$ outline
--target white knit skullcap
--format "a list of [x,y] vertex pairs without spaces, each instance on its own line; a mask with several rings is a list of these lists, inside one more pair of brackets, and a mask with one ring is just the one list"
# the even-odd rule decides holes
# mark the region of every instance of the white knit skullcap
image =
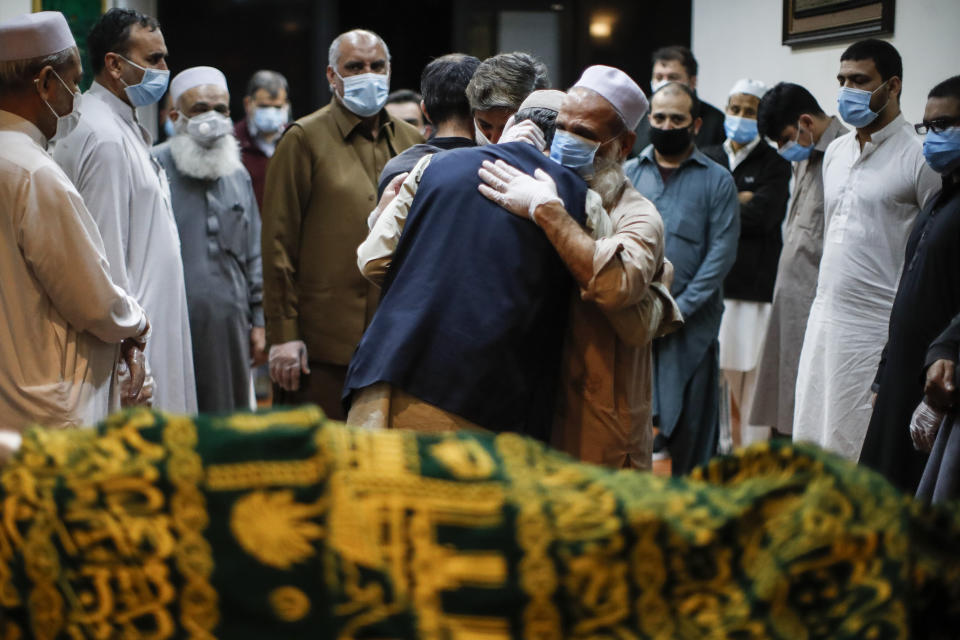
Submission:
[[767,91],[766,85],[760,81],[747,78],[743,78],[736,82],[728,95],[731,96],[737,94],[745,94],[754,96],[761,100]]
[[204,85],[216,85],[228,91],[226,79],[223,73],[219,70],[213,67],[207,66],[197,66],[182,71],[173,78],[170,84],[171,101],[175,107],[180,96],[185,92],[193,88]]
[[649,107],[647,99],[639,85],[620,69],[603,65],[595,65],[587,68],[574,86],[587,88],[594,91],[610,102],[623,119],[627,127],[631,130],[635,129],[641,119],[646,113]]
[[0,23],[0,62],[18,61],[45,57],[77,46],[64,15],[58,11],[42,11],[35,13],[23,14]]

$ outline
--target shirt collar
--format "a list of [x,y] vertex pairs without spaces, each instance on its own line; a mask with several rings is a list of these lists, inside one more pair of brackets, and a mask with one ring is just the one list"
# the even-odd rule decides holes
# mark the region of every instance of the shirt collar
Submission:
[[896,116],[897,117],[881,129],[871,134],[869,142],[876,146],[880,144],[886,139],[890,137],[902,129],[905,123],[905,119],[902,112]]
[[835,116],[831,116],[831,121],[827,128],[824,131],[814,148],[815,150],[824,152],[831,142],[839,136],[844,128],[839,119]]
[[135,126],[139,125],[135,110],[132,106],[122,100],[95,79],[87,93],[91,94],[95,96],[107,105],[110,109],[124,120]]
[[116,115],[126,122],[140,135],[144,142],[148,147],[152,145],[152,136],[148,130],[141,125],[135,109],[114,94],[95,79],[87,93],[96,97],[106,104]]
[[722,146],[727,155],[730,166],[730,170],[732,171],[749,156],[750,153],[758,146],[762,137],[758,136],[735,152],[733,149],[732,142],[729,138],[724,141]]
[[[694,145],[693,153],[681,163],[678,169],[689,163],[695,163],[707,167],[711,161]],[[652,164],[656,167],[657,165],[655,158],[653,145],[651,144],[641,152],[638,158],[640,163],[648,162]]]
[[15,131],[22,133],[26,135],[43,149],[46,149],[48,143],[47,139],[35,124],[11,112],[0,110],[0,130]]
[[[334,121],[342,137],[346,140],[356,129],[363,121],[364,119],[348,110],[334,95],[331,100]],[[386,134],[392,139],[394,128],[394,124],[391,119],[383,110],[378,114],[379,122],[378,131]]]

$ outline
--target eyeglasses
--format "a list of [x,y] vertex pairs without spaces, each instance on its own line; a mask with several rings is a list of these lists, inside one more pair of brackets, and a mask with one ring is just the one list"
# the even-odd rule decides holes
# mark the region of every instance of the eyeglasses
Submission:
[[915,130],[919,135],[924,135],[931,131],[935,133],[942,133],[943,131],[960,123],[960,116],[955,117],[945,117],[930,121],[925,121],[914,125]]

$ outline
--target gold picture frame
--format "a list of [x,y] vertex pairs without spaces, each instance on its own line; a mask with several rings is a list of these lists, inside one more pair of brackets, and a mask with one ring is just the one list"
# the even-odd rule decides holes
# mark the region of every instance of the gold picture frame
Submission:
[[794,47],[860,39],[893,34],[894,27],[895,0],[783,0],[782,44]]

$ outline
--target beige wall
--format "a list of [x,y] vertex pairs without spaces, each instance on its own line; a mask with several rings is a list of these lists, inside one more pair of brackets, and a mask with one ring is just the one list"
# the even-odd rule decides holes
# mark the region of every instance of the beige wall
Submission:
[[18,15],[32,11],[32,0],[0,0],[0,22],[7,20]]
[[[824,110],[836,114],[837,72],[841,53],[850,43],[799,49],[781,45],[782,0],[693,0],[692,48],[700,64],[698,92],[704,99],[722,109],[730,87],[741,77],[752,77],[772,85],[779,81],[790,81],[803,85],[815,95]],[[960,72],[960,0],[897,0],[893,37],[886,38],[899,50],[904,62],[904,89],[901,105],[907,120],[914,122],[921,120],[927,93],[936,83]]]

